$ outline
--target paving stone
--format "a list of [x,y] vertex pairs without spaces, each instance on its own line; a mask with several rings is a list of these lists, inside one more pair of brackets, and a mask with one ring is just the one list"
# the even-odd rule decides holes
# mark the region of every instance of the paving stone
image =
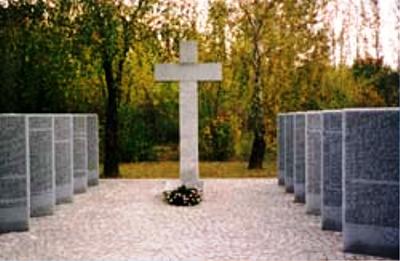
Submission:
[[205,193],[203,203],[194,207],[176,207],[167,205],[161,201],[160,193],[164,185],[163,180],[100,180],[99,186],[93,187],[86,193],[74,197],[74,204],[57,205],[55,215],[32,220],[30,231],[21,233],[0,234],[0,260],[147,260],[151,261],[168,260],[216,260],[308,261],[385,260],[381,258],[342,252],[342,233],[320,230],[320,217],[304,215],[304,206],[293,202],[293,195],[282,192],[275,179],[206,179],[204,183]]

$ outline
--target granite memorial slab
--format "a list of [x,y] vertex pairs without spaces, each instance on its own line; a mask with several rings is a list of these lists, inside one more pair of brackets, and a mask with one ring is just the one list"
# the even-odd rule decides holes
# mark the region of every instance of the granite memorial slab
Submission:
[[0,116],[0,233],[16,231],[24,231],[29,229],[30,206],[29,195],[30,190],[29,186],[29,178],[28,131],[26,117],[22,115],[2,114]]
[[194,41],[182,41],[180,44],[180,64],[157,64],[155,67],[155,77],[156,81],[179,81],[179,93],[180,149],[180,179],[181,183],[191,187],[202,187],[202,183],[199,181],[198,128],[198,104],[197,81],[222,81],[222,67],[220,63],[197,64],[197,43]]
[[87,156],[88,178],[88,185],[91,186],[98,185],[99,181],[99,148],[98,125],[98,116],[95,114],[89,114],[86,119],[87,123]]
[[294,114],[292,113],[287,113],[285,116],[285,171],[285,191],[291,193],[295,192],[294,191],[293,183],[294,161]]
[[87,192],[88,182],[88,169],[87,165],[88,161],[87,150],[87,126],[86,115],[82,114],[74,114],[73,117],[73,162],[74,184],[74,194]]
[[72,115],[56,114],[54,117],[54,126],[55,160],[56,189],[56,204],[65,203],[69,203],[73,201],[74,190],[73,165],[73,126]]
[[30,200],[31,216],[36,217],[53,214],[56,202],[55,189],[56,189],[54,151],[54,125],[53,116],[50,114],[30,114],[26,116],[28,120],[29,142],[30,187]]
[[297,112],[294,117],[294,174],[293,172],[294,178],[294,198],[295,202],[305,203],[305,157],[306,159],[305,152],[305,142],[306,134],[305,123],[306,117],[304,112]]
[[321,183],[322,189],[321,225],[322,229],[325,230],[342,231],[342,111],[338,110],[333,111],[323,111],[322,118],[323,131],[322,136],[322,179]]
[[398,108],[381,108],[379,109],[351,109],[343,111],[343,178],[343,228],[344,250],[350,252],[399,258],[399,112]]
[[322,121],[321,112],[307,112],[306,117],[306,179],[305,183],[306,191],[306,214],[320,215],[321,209],[321,182],[322,160]]
[[284,118],[284,114],[280,113],[279,112],[277,119],[277,131],[278,151],[278,185],[284,186],[283,185],[285,184],[284,180],[285,170],[285,149],[284,151],[285,143],[285,129],[284,122],[285,122]]

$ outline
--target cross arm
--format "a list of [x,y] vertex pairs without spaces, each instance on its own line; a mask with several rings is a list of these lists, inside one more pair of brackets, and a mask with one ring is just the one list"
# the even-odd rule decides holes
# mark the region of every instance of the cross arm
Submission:
[[203,64],[157,64],[155,67],[155,77],[156,81],[222,81],[222,65],[219,63],[205,63]]

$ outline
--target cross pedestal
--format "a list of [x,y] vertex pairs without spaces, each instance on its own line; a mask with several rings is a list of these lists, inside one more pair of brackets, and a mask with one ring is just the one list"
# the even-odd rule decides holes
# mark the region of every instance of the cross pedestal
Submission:
[[156,81],[179,81],[179,109],[180,131],[180,181],[185,185],[191,187],[197,187],[202,184],[199,181],[199,167],[198,144],[198,106],[197,81],[222,81],[222,67],[220,63],[211,63],[197,64],[197,43],[194,41],[182,41],[180,44],[180,64],[157,64],[155,68],[155,77]]

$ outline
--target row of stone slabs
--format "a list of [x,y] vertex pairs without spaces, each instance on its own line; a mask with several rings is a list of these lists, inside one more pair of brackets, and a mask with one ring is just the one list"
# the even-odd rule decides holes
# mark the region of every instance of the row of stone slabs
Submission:
[[73,194],[85,192],[89,186],[98,185],[99,173],[98,119],[96,114],[0,114],[0,232],[24,231],[29,229],[29,218],[54,214],[55,204],[73,202]]
[[399,134],[400,111],[396,108],[380,108],[378,109],[352,109],[288,113],[278,114],[278,142],[279,150],[278,154],[279,184],[285,187],[286,192],[293,193],[296,202],[305,203],[307,214],[321,215],[321,227],[325,230],[343,231],[344,251],[390,257],[399,258]]

